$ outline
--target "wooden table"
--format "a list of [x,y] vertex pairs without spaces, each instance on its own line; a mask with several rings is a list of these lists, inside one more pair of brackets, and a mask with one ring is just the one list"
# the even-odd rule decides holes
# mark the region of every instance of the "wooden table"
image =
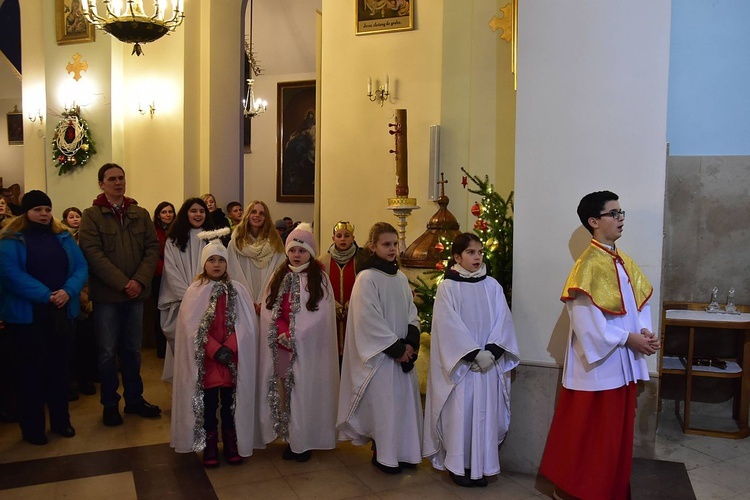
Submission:
[[[688,343],[686,356],[673,355],[660,349],[659,377],[666,375],[676,375],[685,377],[685,408],[681,421],[684,433],[729,438],[743,438],[749,436],[748,417],[750,406],[750,314],[747,306],[737,306],[742,313],[737,315],[706,312],[707,303],[665,302],[663,306],[661,341],[664,347],[669,335],[684,335],[687,327]],[[738,431],[726,431],[698,428],[691,426],[690,415],[693,379],[701,377],[732,379],[737,380],[734,396],[732,417],[736,422]],[[726,363],[725,369],[709,366],[695,366],[692,362],[695,356],[712,358],[710,352],[696,352],[696,335],[734,335],[737,340],[736,358],[722,358]],[[660,379],[658,404],[661,411],[661,387],[664,381]],[[686,327],[679,330],[671,327]]]

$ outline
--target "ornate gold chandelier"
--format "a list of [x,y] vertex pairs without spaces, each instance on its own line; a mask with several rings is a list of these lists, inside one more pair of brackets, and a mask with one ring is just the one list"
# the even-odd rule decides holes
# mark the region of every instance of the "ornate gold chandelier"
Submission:
[[152,42],[173,31],[184,21],[184,0],[172,0],[172,18],[165,19],[167,0],[154,0],[154,13],[150,16],[145,13],[142,0],[102,0],[106,11],[105,16],[100,16],[97,11],[96,0],[82,0],[81,5],[85,17],[93,26],[110,34],[122,42],[134,44],[132,54],[140,56],[143,52],[140,44]]

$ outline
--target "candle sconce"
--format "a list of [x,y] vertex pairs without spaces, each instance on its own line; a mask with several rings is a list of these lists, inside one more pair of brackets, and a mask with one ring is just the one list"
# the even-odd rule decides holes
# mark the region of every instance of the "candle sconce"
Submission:
[[150,115],[150,118],[153,119],[155,112],[155,103],[153,100],[148,106],[149,110],[144,110],[142,107],[141,103],[139,102],[138,110],[141,115],[145,115],[147,111]]
[[373,93],[373,84],[371,76],[368,78],[367,93],[368,99],[372,102],[379,102],[381,108],[387,100],[388,101],[390,97],[390,87],[389,76],[390,75],[386,74],[385,79],[385,85],[378,85],[377,89]]
[[32,115],[30,112],[27,116],[28,120],[33,123],[34,122],[39,121],[40,125],[42,125],[44,121],[44,117],[40,110],[37,110],[36,114]]

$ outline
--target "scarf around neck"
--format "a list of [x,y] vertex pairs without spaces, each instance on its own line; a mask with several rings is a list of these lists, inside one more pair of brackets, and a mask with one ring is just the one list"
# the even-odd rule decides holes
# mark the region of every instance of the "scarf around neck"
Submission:
[[341,267],[345,266],[354,256],[357,252],[359,248],[354,241],[351,246],[346,251],[340,251],[333,243],[329,248],[328,252],[331,256],[334,261]]
[[261,240],[254,240],[252,236],[249,235],[251,242],[241,248],[237,247],[238,251],[243,255],[249,259],[256,268],[262,269],[266,267],[276,252],[270,240],[266,238]]

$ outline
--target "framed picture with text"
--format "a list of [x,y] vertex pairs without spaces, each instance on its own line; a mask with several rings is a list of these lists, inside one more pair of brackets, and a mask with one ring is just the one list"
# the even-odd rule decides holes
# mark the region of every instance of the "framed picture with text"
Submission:
[[398,31],[410,30],[414,29],[414,0],[355,0],[356,6],[355,31],[356,35],[371,34]]

